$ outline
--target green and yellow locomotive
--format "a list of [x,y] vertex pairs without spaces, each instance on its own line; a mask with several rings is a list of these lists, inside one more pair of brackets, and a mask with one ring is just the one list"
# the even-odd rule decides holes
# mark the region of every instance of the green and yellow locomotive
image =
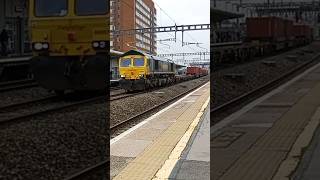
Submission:
[[127,91],[131,91],[144,90],[149,88],[162,86],[170,84],[175,83],[176,68],[176,64],[169,60],[150,55],[140,51],[134,50],[130,50],[122,55],[119,61],[119,71],[121,78],[119,82],[120,86]]

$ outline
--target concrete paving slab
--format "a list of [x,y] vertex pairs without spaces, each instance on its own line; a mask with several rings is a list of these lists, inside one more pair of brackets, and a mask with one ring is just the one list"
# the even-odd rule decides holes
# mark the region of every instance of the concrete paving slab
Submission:
[[182,163],[181,168],[178,173],[175,179],[178,180],[210,180],[210,162],[209,162],[208,162],[187,160]]
[[233,130],[238,132],[242,132],[246,133],[234,142],[227,148],[213,148],[213,144],[211,141],[211,157],[212,169],[214,169],[214,171],[212,170],[211,178],[215,179],[219,179],[242,155],[249,150],[254,143],[270,128],[235,128],[227,127],[226,129],[227,131],[231,131]]
[[166,129],[171,126],[175,121],[176,123],[176,119],[167,119],[167,121],[163,121],[161,122],[157,121],[153,121],[146,124],[146,125],[140,128],[144,129],[151,129],[162,130]]
[[305,88],[310,88],[310,89],[314,87],[318,81],[314,80],[316,81],[310,80],[304,80],[303,79],[299,80],[299,81],[295,83],[291,86],[290,87]]
[[279,93],[273,96],[265,101],[263,102],[269,104],[271,103],[276,104],[287,104],[291,106],[292,106],[301,98],[298,96],[294,96],[290,95],[285,92],[280,92],[282,93]]
[[[208,110],[207,111],[203,120],[202,121],[201,125],[197,131],[194,139],[192,139],[192,143],[189,145],[191,146],[188,152],[186,159],[187,160],[203,161],[210,162],[210,114]],[[210,109],[210,107],[207,108]]]
[[163,132],[163,128],[161,131],[161,129],[157,129],[144,127],[144,128],[139,131],[136,131],[132,133],[128,139],[139,140],[153,141],[155,139]]
[[303,78],[302,80],[307,80],[316,81],[320,81],[320,73],[310,73],[310,74]]
[[320,128],[318,127],[314,135],[310,145],[306,150],[303,156],[299,165],[294,174],[292,179],[295,180],[316,180],[320,179],[320,173],[319,169],[320,165]]
[[285,104],[265,103],[261,103],[260,105],[256,107],[244,114],[240,116],[237,120],[230,124],[235,125],[245,124],[258,123],[264,123],[262,124],[268,123],[272,123],[274,122],[282,116],[283,116],[283,114],[287,112],[291,106],[288,106],[288,104],[283,105]]
[[[237,161],[237,163],[232,166],[220,179],[223,180],[236,180],[234,179],[241,180],[270,180],[270,175],[274,174],[276,171],[278,167],[276,166],[271,165],[273,164],[277,164],[281,162],[285,157],[286,156],[286,152],[276,151],[267,151],[259,149],[253,148],[252,148],[243,156]],[[262,162],[268,162],[266,163],[260,163]]]
[[272,123],[279,119],[283,114],[281,113],[247,113],[240,117],[237,121],[232,123],[232,125],[248,124],[255,123],[264,123],[262,124],[268,123]]
[[124,166],[125,168],[127,164],[131,162],[134,158],[122,157],[114,156],[110,156],[110,175],[112,179],[115,176],[124,169]]
[[[284,86],[268,94],[256,101],[245,107],[244,110],[240,110],[241,113],[236,113],[225,119],[229,123],[219,123],[222,125],[219,130],[219,133],[229,131],[235,128],[233,131],[237,131],[241,130],[246,133],[235,140],[232,144],[225,148],[216,148],[211,145],[211,151],[213,166],[211,170],[214,177],[219,180],[231,180],[235,179],[240,180],[270,180],[277,171],[280,164],[284,161],[297,139],[299,135],[309,122],[316,109],[320,106],[320,88],[319,77],[313,75],[304,78],[300,76]],[[264,112],[260,110],[256,113],[248,112],[258,106],[260,105],[288,108],[282,112],[278,113],[278,118],[271,118],[256,122],[253,117],[260,117]],[[261,129],[266,130],[261,134],[254,134],[251,136],[246,136],[247,132],[251,129]],[[245,142],[245,139],[250,137],[249,146],[238,145],[240,141]],[[320,64],[313,67],[313,71],[316,68],[320,70]],[[254,126],[258,126],[264,124],[264,127],[255,128]],[[272,127],[268,126],[268,123],[273,123]],[[289,88],[290,94],[285,90]],[[305,72],[309,73],[312,69]],[[268,120],[272,122],[263,122]],[[273,111],[272,114],[277,114]],[[240,126],[234,126],[238,124]]]
[[112,156],[131,157],[135,157],[142,152],[143,152],[146,147],[152,143],[152,141],[142,140],[135,140],[126,138],[121,141],[119,141],[114,144],[110,147],[110,155]]
[[273,123],[255,123],[245,124],[241,123],[243,124],[232,125],[231,127],[246,127],[261,128],[269,128],[273,126]]

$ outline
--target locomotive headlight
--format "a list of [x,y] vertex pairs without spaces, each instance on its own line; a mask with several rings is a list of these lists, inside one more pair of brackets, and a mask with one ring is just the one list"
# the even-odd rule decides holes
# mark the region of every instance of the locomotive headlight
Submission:
[[49,49],[49,44],[47,43],[43,43],[42,46],[42,48],[46,50]]
[[106,48],[106,42],[102,41],[101,43],[100,41],[100,46],[99,47],[103,49],[104,48]]
[[107,46],[107,41],[95,41],[92,43],[92,47],[95,49],[105,49]]
[[33,46],[35,50],[42,50],[43,48],[43,44],[41,43],[34,43],[34,46]]
[[99,48],[99,44],[100,46],[99,42],[93,42],[92,45],[94,48]]
[[49,48],[49,44],[45,42],[46,43],[37,42],[35,43],[33,43],[33,49],[37,51],[46,50],[50,49]]
[[121,75],[121,78],[125,78],[125,75]]

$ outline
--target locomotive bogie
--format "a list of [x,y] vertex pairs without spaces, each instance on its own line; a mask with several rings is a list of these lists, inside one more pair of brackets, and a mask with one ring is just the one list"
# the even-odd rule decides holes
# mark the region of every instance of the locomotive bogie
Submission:
[[58,90],[62,91],[65,90],[100,90],[106,88],[107,77],[106,76],[106,67],[108,66],[107,62],[107,57],[102,55],[97,55],[95,56],[88,56],[81,59],[80,57],[63,57],[43,56],[39,56],[33,57],[31,61],[31,65],[35,80],[44,88],[57,91]]

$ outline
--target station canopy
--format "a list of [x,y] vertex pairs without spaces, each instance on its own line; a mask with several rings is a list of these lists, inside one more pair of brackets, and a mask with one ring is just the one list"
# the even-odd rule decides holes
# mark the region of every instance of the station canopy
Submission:
[[244,14],[239,14],[230,12],[217,9],[216,9],[212,7],[211,8],[211,22],[215,23],[223,21],[229,19],[239,18],[244,17]]

